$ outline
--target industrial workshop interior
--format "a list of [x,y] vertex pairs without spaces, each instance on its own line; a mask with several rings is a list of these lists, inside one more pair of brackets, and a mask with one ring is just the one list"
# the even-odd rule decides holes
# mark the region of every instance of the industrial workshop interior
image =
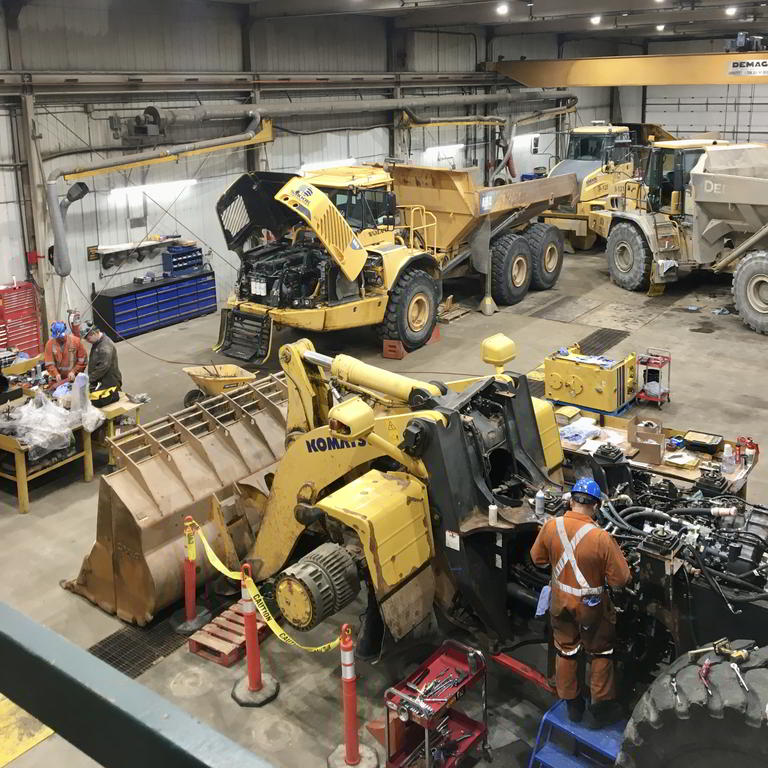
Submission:
[[768,494],[766,361],[768,349],[768,4],[693,0],[0,0],[0,768],[345,768],[607,768],[765,768],[768,764]]

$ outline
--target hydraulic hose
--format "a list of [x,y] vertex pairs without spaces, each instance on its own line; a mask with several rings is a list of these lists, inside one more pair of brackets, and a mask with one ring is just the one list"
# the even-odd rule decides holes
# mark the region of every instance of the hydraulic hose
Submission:
[[633,512],[622,519],[628,523],[633,519],[642,518],[648,518],[658,520],[663,522],[667,522],[673,519],[669,514],[660,511],[648,509],[644,509],[644,510]]
[[634,533],[637,529],[625,522],[620,515],[616,511],[611,501],[605,497],[601,510],[605,517],[612,523],[620,529]]

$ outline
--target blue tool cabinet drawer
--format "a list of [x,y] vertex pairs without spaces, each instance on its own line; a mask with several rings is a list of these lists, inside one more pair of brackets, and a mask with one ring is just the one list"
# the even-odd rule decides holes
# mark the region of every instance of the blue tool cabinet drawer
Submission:
[[215,311],[217,307],[215,274],[209,270],[192,274],[162,279],[150,285],[130,285],[104,290],[93,301],[94,321],[115,341]]

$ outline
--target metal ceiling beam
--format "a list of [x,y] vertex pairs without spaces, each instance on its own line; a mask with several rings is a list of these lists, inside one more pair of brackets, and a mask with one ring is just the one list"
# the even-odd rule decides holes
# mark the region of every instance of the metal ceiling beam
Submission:
[[355,90],[438,87],[481,87],[500,80],[500,75],[490,72],[387,72],[358,74],[354,73],[264,73],[254,72],[208,73],[113,72],[49,71],[17,72],[0,70],[0,94],[19,95],[25,88],[38,96],[105,95],[132,93],[156,94],[173,93],[218,93],[259,91],[263,93],[292,91]]
[[52,631],[32,621],[4,603],[0,603],[0,691],[19,706],[50,727],[59,735],[106,768],[135,768],[140,765],[173,768],[272,768],[271,764],[189,715],[161,696],[124,675]]
[[768,83],[768,53],[710,53],[702,54],[651,55],[571,59],[488,62],[487,68],[497,71],[527,87],[537,88],[572,87],[711,85],[725,85],[729,84],[752,85]]

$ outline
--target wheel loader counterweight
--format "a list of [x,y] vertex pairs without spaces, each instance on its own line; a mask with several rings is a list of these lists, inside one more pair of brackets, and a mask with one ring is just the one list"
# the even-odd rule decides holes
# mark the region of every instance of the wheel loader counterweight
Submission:
[[398,340],[408,352],[423,346],[433,334],[444,277],[485,277],[484,313],[494,312],[495,304],[513,304],[522,300],[530,288],[550,289],[559,277],[563,256],[563,238],[554,226],[528,223],[550,205],[571,203],[577,190],[574,174],[494,187],[474,187],[471,171],[395,165],[330,168],[301,176],[263,172],[244,175],[229,188],[216,207],[228,246],[240,256],[241,264],[234,292],[222,314],[218,348],[227,355],[249,361],[263,360],[270,354],[273,326],[285,326],[316,332],[375,325],[381,338]]

